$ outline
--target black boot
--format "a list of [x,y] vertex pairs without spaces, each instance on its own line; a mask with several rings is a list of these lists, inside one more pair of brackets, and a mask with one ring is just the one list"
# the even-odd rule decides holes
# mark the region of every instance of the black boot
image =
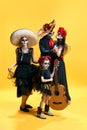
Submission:
[[45,105],[45,114],[50,116],[54,116],[49,110],[49,105]]
[[20,105],[20,110],[24,112],[29,112],[29,111],[26,107],[22,108]]
[[33,108],[31,105],[27,104],[24,106],[27,108]]
[[38,107],[37,116],[38,117],[42,119],[46,119],[46,118],[42,113],[42,108]]

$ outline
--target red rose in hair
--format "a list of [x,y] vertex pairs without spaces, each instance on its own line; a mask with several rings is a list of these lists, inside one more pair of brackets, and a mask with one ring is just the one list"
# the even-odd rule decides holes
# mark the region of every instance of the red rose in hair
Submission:
[[65,37],[67,34],[66,30],[62,27],[59,27],[58,31],[57,32],[59,35],[60,33],[62,37]]
[[51,61],[51,57],[49,56],[41,56],[38,61],[40,65],[45,61],[43,60],[47,60]]

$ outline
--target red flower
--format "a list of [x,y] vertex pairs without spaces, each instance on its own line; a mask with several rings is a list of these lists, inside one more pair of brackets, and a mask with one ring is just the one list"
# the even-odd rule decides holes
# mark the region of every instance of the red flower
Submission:
[[54,41],[51,39],[50,38],[49,44],[50,48],[53,48],[54,44]]
[[47,23],[44,25],[43,26],[44,31],[47,31],[52,27]]
[[38,61],[40,65],[45,61],[43,60],[47,60],[51,61],[51,57],[49,56],[41,56]]
[[65,37],[67,34],[66,29],[65,31],[64,27],[59,27],[59,28],[57,32],[59,35],[60,33],[62,37]]

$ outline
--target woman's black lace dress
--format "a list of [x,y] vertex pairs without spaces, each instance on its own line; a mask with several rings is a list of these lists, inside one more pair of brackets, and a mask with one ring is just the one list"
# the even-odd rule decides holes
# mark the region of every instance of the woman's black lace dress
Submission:
[[27,95],[27,97],[30,93],[31,94],[33,87],[33,83],[32,79],[34,75],[35,77],[35,75],[38,70],[37,66],[36,66],[32,64],[31,65],[32,56],[33,48],[30,48],[28,53],[23,53],[21,49],[22,48],[17,48],[17,67],[14,74],[14,78],[16,78],[17,93],[17,97],[19,97],[23,95]]

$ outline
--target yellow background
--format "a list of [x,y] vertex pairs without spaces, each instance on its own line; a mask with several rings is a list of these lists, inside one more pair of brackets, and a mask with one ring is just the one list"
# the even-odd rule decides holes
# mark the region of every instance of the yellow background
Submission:
[[[39,130],[49,129],[51,130],[56,129],[65,130],[65,129],[69,130],[74,128],[74,130],[86,130],[87,128],[87,104],[86,106],[87,98],[87,87],[86,89],[87,83],[87,45],[86,41],[87,35],[87,0],[30,0],[0,0],[0,129],[3,130],[25,130],[23,129],[30,130],[28,129],[34,130],[32,129]],[[47,119],[43,121],[35,117],[36,113],[36,109],[39,104],[41,98],[39,97],[42,96],[36,93],[30,96],[29,99],[29,103],[34,106],[32,107],[35,109],[30,110],[29,114],[23,113],[19,111],[19,110],[21,99],[16,98],[16,89],[11,81],[7,79],[8,71],[8,67],[15,62],[15,51],[16,47],[11,44],[10,41],[10,36],[13,31],[20,28],[28,28],[36,32],[41,28],[44,23],[52,21],[54,18],[56,21],[55,33],[53,37],[55,40],[55,37],[58,27],[63,26],[64,26],[67,31],[68,34],[66,40],[67,44],[69,44],[71,48],[70,52],[65,56],[65,59],[67,74],[68,81],[70,93],[72,100],[71,105],[70,105],[63,111],[57,111],[51,110],[54,114],[56,116],[52,117],[48,117],[47,115]],[[37,60],[40,54],[39,50],[38,45],[34,47],[35,51],[35,56]]]
[[[41,28],[44,23],[52,21],[54,18],[56,21],[56,25],[55,30],[54,28],[55,33],[53,38],[55,39],[56,32],[59,26],[64,26],[66,29],[68,34],[67,37],[66,42],[70,45],[71,49],[69,53],[65,56],[65,60],[66,64],[68,81],[70,86],[72,83],[74,88],[74,84],[83,85],[87,85],[87,45],[86,41],[87,35],[87,1],[85,0],[58,0],[43,0],[45,1],[39,0],[14,0],[16,1],[8,0],[4,0],[2,1],[0,0],[0,87],[3,88],[8,87],[8,83],[7,76],[8,71],[7,70],[10,65],[14,63],[15,59],[15,48],[10,42],[10,34],[15,30],[21,28],[28,28],[36,32]],[[35,56],[37,60],[39,56],[39,55],[38,45],[34,47],[35,49]]]

